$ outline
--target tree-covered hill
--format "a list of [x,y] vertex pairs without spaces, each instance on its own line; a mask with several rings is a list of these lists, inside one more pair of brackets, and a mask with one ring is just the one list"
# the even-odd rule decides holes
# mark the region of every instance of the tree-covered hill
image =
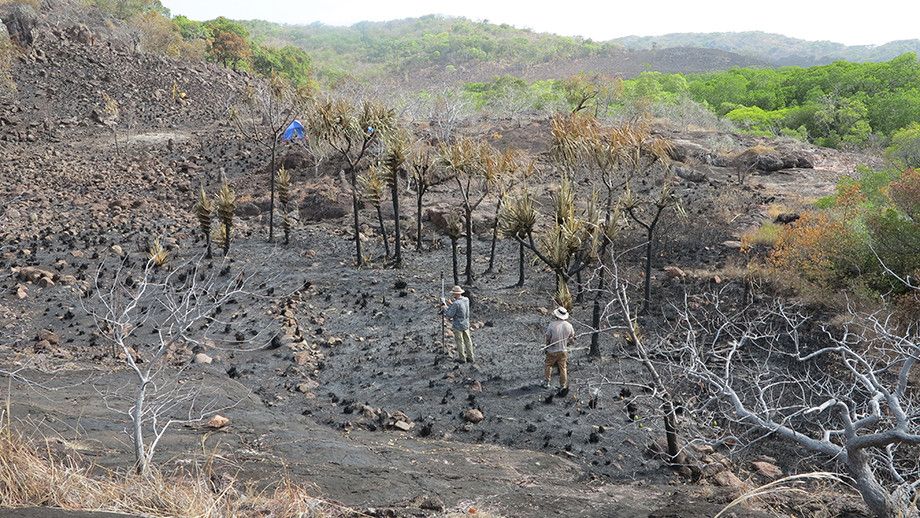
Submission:
[[920,39],[894,41],[881,45],[861,45],[851,46],[829,41],[809,41],[776,34],[757,31],[742,32],[692,33],[676,33],[659,36],[630,36],[616,39],[615,42],[632,49],[642,49],[686,47],[717,49],[753,57],[779,65],[811,66],[830,63],[840,60],[859,62],[875,62],[886,61],[908,52],[920,52]]
[[561,77],[582,70],[626,77],[634,76],[646,70],[673,72],[695,72],[721,70],[737,66],[764,66],[770,64],[760,60],[714,49],[696,49],[629,50],[614,42],[597,42],[589,39],[536,32],[507,25],[450,17],[430,15],[424,17],[382,22],[363,22],[347,27],[321,25],[285,25],[255,20],[242,22],[255,40],[274,45],[294,45],[307,51],[320,74],[328,79],[348,75],[369,78],[420,76],[431,79],[458,72],[467,80],[485,80],[497,75],[511,74],[531,79]]

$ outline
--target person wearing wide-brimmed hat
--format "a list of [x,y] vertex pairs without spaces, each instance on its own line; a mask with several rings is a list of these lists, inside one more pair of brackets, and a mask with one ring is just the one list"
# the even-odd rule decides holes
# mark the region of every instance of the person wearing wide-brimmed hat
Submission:
[[475,361],[473,345],[470,332],[470,306],[469,299],[463,296],[464,290],[459,286],[454,286],[451,291],[453,301],[448,305],[447,301],[442,299],[445,316],[452,320],[452,327],[454,339],[459,361],[472,363]]
[[558,368],[560,388],[565,391],[568,387],[567,362],[567,346],[573,344],[575,340],[575,332],[572,324],[568,322],[569,312],[563,307],[559,307],[551,313],[556,318],[546,326],[544,351],[546,355],[545,368],[545,379],[543,383],[543,388],[549,388],[552,379],[553,367]]

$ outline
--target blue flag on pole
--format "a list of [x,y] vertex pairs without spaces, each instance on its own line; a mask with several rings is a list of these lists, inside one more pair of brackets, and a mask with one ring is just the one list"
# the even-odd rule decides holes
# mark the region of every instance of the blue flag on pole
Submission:
[[286,142],[295,139],[301,139],[305,138],[305,130],[303,126],[300,121],[294,120],[283,133],[282,140]]

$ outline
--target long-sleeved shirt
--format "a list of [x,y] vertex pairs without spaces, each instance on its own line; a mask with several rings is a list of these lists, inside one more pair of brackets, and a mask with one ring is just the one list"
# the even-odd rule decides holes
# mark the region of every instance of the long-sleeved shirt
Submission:
[[574,344],[575,338],[575,332],[573,327],[569,322],[561,320],[554,320],[547,325],[545,333],[546,345],[545,352],[550,353],[566,352],[566,346]]
[[470,324],[469,317],[470,313],[469,304],[469,299],[465,297],[460,297],[452,302],[445,312],[445,316],[452,319],[452,329],[460,331],[464,331],[470,328]]

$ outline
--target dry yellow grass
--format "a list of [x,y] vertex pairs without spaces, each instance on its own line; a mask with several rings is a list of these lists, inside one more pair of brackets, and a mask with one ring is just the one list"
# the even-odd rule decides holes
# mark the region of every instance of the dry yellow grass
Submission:
[[365,516],[359,512],[311,496],[304,489],[285,478],[270,490],[256,490],[250,484],[239,488],[234,477],[219,477],[212,471],[210,462],[192,472],[163,473],[153,469],[149,475],[139,476],[128,470],[124,473],[110,471],[74,457],[53,454],[47,441],[43,444],[32,442],[12,430],[8,417],[0,425],[0,508],[49,507],[73,510],[118,512],[158,517],[253,517],[260,516],[329,518]]

